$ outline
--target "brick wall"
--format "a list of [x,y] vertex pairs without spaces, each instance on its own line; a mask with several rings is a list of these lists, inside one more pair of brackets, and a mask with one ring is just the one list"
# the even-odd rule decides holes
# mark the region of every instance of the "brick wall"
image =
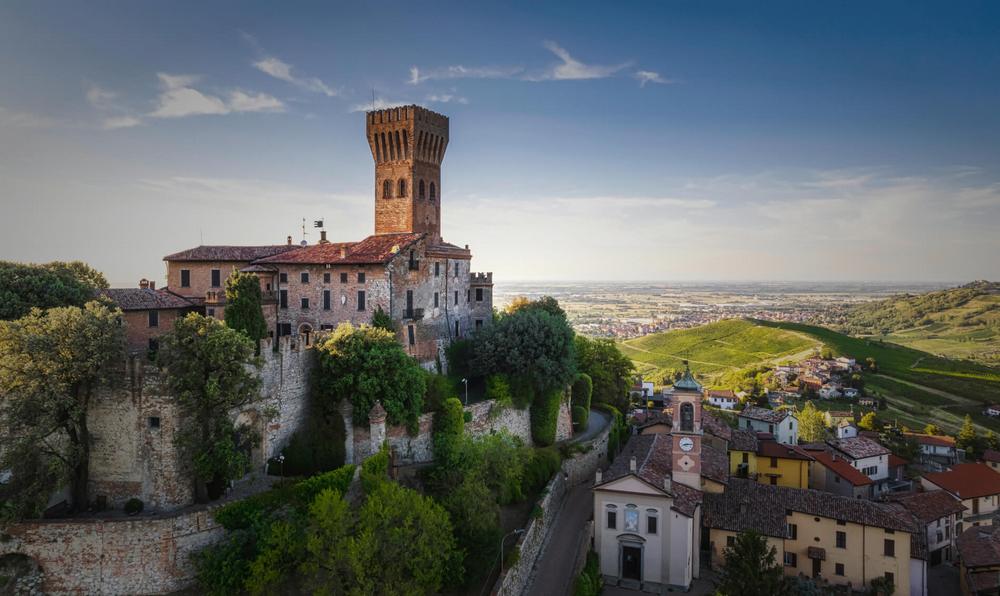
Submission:
[[149,347],[149,339],[157,338],[173,329],[174,324],[178,316],[184,316],[185,312],[178,309],[162,309],[158,311],[158,326],[154,327],[149,327],[149,311],[125,311],[122,316],[126,324],[126,345],[129,353],[135,353],[146,354]]
[[[215,262],[185,261],[172,261],[167,263],[167,287],[173,292],[184,297],[204,298],[207,292],[212,290],[224,292],[225,282],[234,269],[239,269],[248,265],[247,261],[223,261]],[[181,270],[190,270],[190,287],[181,287]],[[211,286],[211,273],[213,269],[220,269],[220,285],[216,287]]]

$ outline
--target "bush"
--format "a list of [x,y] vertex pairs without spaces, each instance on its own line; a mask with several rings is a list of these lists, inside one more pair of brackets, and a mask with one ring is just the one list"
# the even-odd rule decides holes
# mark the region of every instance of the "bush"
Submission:
[[143,501],[137,498],[131,498],[126,501],[124,508],[124,513],[131,515],[135,515],[142,512],[144,507]]
[[628,439],[629,434],[628,425],[620,411],[616,408],[608,404],[598,403],[593,406],[608,413],[611,417],[611,428],[609,432],[608,449],[608,460],[612,461],[623,443]]
[[542,490],[560,468],[562,461],[559,451],[555,447],[534,448],[524,468],[522,479],[522,493],[526,495],[535,494]]
[[246,579],[250,571],[250,563],[256,555],[256,540],[255,533],[248,530],[239,530],[228,535],[226,540],[196,552],[192,556],[199,588],[206,594],[213,596],[224,596],[241,593]]
[[508,382],[510,388],[511,400],[513,406],[517,409],[522,410],[529,407],[533,403],[536,393],[531,384],[522,378],[515,378]]
[[485,400],[494,400],[498,405],[505,406],[509,406],[513,404],[510,385],[502,375],[491,375],[486,379]]
[[576,579],[574,585],[574,596],[596,596],[601,593],[603,583],[599,567],[599,560],[594,550],[587,553],[586,563],[581,573]]
[[589,416],[587,410],[580,406],[573,406],[572,411],[572,421],[577,430],[585,430]]
[[388,480],[389,462],[389,450],[387,445],[383,445],[379,452],[363,462],[360,476],[360,480],[365,493],[370,494],[380,485]]
[[562,395],[561,389],[539,394],[532,403],[530,414],[531,422],[531,432],[534,442],[540,446],[551,446],[555,441],[559,408]]
[[464,426],[465,422],[464,409],[460,400],[454,397],[445,400],[435,418],[434,427],[434,433],[450,436],[458,436],[464,434]]
[[342,494],[346,493],[353,479],[356,466],[346,465],[335,470],[306,479],[294,485],[296,504],[304,510],[323,490],[334,490]]
[[453,384],[450,378],[440,374],[426,373],[426,388],[423,407],[425,412],[437,412],[448,398],[457,398],[457,393]]

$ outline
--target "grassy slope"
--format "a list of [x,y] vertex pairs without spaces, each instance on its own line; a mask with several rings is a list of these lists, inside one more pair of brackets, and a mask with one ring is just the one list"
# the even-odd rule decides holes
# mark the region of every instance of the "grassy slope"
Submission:
[[689,360],[692,368],[696,373],[709,375],[746,367],[801,353],[815,347],[819,343],[793,332],[759,326],[744,320],[727,320],[694,328],[654,334],[625,341],[620,344],[622,351],[636,362],[638,369],[647,374],[660,369],[681,369],[683,359]]

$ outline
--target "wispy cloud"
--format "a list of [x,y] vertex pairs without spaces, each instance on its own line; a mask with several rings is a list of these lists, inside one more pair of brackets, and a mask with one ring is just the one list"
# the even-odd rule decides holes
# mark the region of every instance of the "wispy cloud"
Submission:
[[423,71],[416,66],[411,66],[409,83],[415,85],[432,80],[441,80],[469,78],[474,79],[507,79],[516,77],[524,72],[524,68],[519,66],[507,67],[486,66],[482,67],[468,67],[461,65],[455,65]]
[[141,119],[120,102],[118,93],[101,87],[95,84],[88,84],[85,93],[86,101],[95,109],[103,113],[100,123],[100,127],[105,130],[111,130],[135,127],[143,123]]
[[230,91],[228,101],[216,96],[205,93],[193,87],[201,78],[196,75],[175,75],[164,73],[157,73],[163,89],[158,99],[158,105],[148,116],[156,118],[177,118],[201,115],[223,115],[235,112],[284,112],[285,106],[279,99],[264,93],[249,93],[238,89]]
[[58,120],[49,117],[28,112],[8,110],[0,105],[0,127],[23,128],[50,128],[61,124]]
[[538,76],[528,80],[578,80],[599,79],[609,77],[630,66],[629,62],[616,65],[606,65],[586,64],[576,59],[565,49],[552,41],[547,41],[542,45],[560,59],[561,63],[555,65],[545,72]]
[[666,84],[671,83],[672,81],[663,77],[658,72],[645,70],[639,70],[633,73],[634,78],[639,81],[640,87],[645,87],[647,83]]
[[142,120],[138,117],[134,116],[117,116],[115,117],[109,117],[102,120],[101,127],[107,130],[111,130],[134,127],[142,124]]
[[388,100],[381,98],[377,98],[372,102],[360,103],[352,105],[349,112],[363,112],[373,110],[378,110],[404,106],[413,103],[408,101],[400,101]]
[[254,68],[270,76],[292,84],[307,91],[324,94],[328,97],[334,97],[340,94],[339,90],[331,87],[318,78],[314,77],[301,77],[293,74],[293,66],[273,56],[269,56],[253,63]]
[[425,100],[429,102],[442,103],[450,103],[467,104],[469,103],[466,97],[456,95],[454,94],[447,93],[443,94],[431,94],[425,97]]

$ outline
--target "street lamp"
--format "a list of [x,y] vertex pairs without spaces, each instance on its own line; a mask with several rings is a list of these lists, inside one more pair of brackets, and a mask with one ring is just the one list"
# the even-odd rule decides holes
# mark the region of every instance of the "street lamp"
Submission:
[[468,379],[463,377],[462,381],[464,385],[465,391],[465,405],[468,406]]
[[502,575],[503,571],[503,545],[507,537],[514,535],[519,535],[525,533],[526,530],[519,528],[503,536],[500,543],[500,566],[499,571]]
[[276,458],[280,465],[280,474],[283,479],[283,464],[285,460],[285,456],[282,454]]

